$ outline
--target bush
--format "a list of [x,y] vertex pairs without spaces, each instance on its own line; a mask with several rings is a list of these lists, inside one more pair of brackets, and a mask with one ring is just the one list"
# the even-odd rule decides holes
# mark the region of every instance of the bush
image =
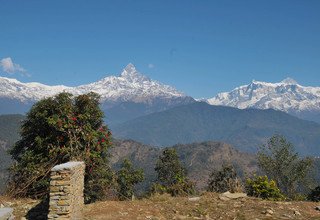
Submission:
[[267,176],[256,176],[252,179],[248,178],[246,182],[246,191],[249,196],[252,196],[264,199],[273,200],[282,200],[285,198],[284,197],[281,193],[274,180],[269,180]]
[[117,177],[118,189],[117,194],[118,192],[118,198],[121,200],[126,200],[131,199],[134,195],[134,186],[138,183],[143,181],[144,179],[144,174],[142,169],[137,169],[136,171],[133,167],[131,162],[127,159],[125,159],[122,164],[120,169],[117,173]]
[[233,166],[231,165],[223,165],[222,170],[216,170],[211,173],[208,184],[208,191],[213,192],[218,192],[220,193],[228,191],[233,192],[231,193],[238,192],[242,192],[242,188],[240,180],[237,178],[237,174]]
[[307,198],[308,198],[308,200],[316,202],[320,202],[320,186],[317,186],[316,188],[311,191]]
[[194,183],[190,181],[187,181],[183,180],[185,181],[180,181],[174,184],[168,188],[167,187],[167,192],[173,196],[183,196],[194,195],[195,193],[195,185]]
[[168,193],[174,196],[183,196],[187,195],[194,194],[195,190],[195,184],[190,181],[186,178],[186,172],[184,168],[181,164],[179,158],[175,149],[173,148],[166,148],[160,156],[156,164],[155,170],[158,175],[157,183],[153,184],[150,191],[152,193]]
[[159,183],[153,183],[150,188],[149,192],[151,195],[156,194],[162,194],[167,193],[167,187],[166,187],[163,185]]

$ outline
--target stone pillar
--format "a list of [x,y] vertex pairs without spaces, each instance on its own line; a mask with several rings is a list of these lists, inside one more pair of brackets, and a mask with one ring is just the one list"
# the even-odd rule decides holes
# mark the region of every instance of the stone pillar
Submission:
[[82,212],[84,204],[83,189],[84,191],[84,178],[85,166],[84,162],[70,162],[58,165],[52,168],[51,172],[50,189],[50,193],[49,210],[48,219],[70,219],[75,220],[82,219]]

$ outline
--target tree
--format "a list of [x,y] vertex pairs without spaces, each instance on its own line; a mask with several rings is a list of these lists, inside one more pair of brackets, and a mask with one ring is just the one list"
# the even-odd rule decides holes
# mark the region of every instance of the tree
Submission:
[[215,170],[211,173],[208,184],[208,191],[214,192],[218,192],[220,193],[228,191],[233,192],[241,192],[242,190],[241,184],[239,179],[237,178],[237,174],[233,166],[231,165],[223,165],[221,170]]
[[131,199],[134,195],[134,185],[144,180],[144,174],[142,169],[137,169],[136,171],[133,167],[131,162],[127,159],[125,159],[122,164],[120,169],[117,173],[118,193],[118,197],[120,200],[124,200]]
[[99,107],[99,94],[91,93],[74,97],[68,93],[61,93],[56,96],[44,99],[33,105],[22,124],[21,131],[21,139],[14,146],[10,153],[13,159],[16,161],[10,169],[10,176],[8,193],[14,196],[39,198],[43,198],[49,192],[49,174],[52,167],[58,164],[74,160],[78,160],[85,161],[86,166],[85,175],[85,202],[92,202],[105,196],[106,192],[112,181],[112,173],[108,165],[108,150],[111,145],[111,133],[103,123],[103,113]]
[[160,156],[156,164],[155,171],[157,172],[158,176],[158,180],[162,185],[166,186],[170,186],[185,178],[186,173],[185,170],[181,164],[179,158],[175,149],[173,148],[166,148]]
[[179,158],[175,149],[173,148],[166,148],[160,156],[156,164],[155,170],[158,175],[158,183],[153,185],[152,191],[157,191],[158,188],[162,192],[167,192],[174,196],[179,195],[186,195],[194,193],[194,184],[186,178],[186,172],[180,162]]
[[298,185],[303,182],[306,181],[308,173],[310,172],[312,165],[312,160],[309,158],[305,158],[301,159],[298,154],[294,150],[292,144],[287,141],[284,137],[279,135],[274,135],[276,136],[271,137],[267,145],[262,146],[258,153],[258,164],[261,169],[266,173],[268,177],[276,181],[282,192],[290,198],[294,197],[297,191]]

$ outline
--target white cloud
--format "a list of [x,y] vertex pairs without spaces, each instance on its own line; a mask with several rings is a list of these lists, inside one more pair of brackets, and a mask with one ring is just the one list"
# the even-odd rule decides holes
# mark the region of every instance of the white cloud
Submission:
[[2,67],[2,70],[7,73],[10,74],[16,73],[19,72],[23,74],[21,75],[25,75],[27,76],[31,74],[26,73],[26,70],[18,64],[14,63],[10,57],[8,57],[0,60],[0,67]]
[[153,68],[155,67],[154,64],[150,63],[149,65],[148,63],[148,68],[152,69]]

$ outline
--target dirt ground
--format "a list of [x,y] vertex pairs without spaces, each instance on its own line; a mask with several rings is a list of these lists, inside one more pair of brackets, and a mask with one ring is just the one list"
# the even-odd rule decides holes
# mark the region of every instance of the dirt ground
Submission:
[[132,219],[147,219],[151,220],[170,219],[228,219],[237,220],[251,219],[256,220],[261,219],[320,219],[320,212],[315,209],[320,203],[304,202],[275,202],[252,198],[244,198],[225,200],[221,200],[218,194],[212,193],[207,193],[198,198],[174,198],[168,195],[155,196],[149,199],[122,202],[116,201],[99,202],[94,204],[87,205],[85,208],[85,218],[94,220],[111,219],[117,220]]
[[[148,199],[137,200],[133,201],[110,201],[98,202],[93,204],[85,205],[84,212],[84,220],[130,220],[139,219],[143,220],[182,219],[207,219],[240,220],[251,219],[255,220],[274,219],[320,219],[320,212],[314,208],[320,205],[320,203],[306,202],[279,202],[267,201],[255,198],[249,198],[227,199],[219,198],[219,194],[213,193],[206,193],[199,197],[190,198],[182,197],[178,197],[174,198],[168,195],[162,195],[154,196]],[[14,213],[17,220],[24,219],[44,219],[38,214],[31,216],[29,210],[38,205],[39,201],[24,199],[16,200],[4,197],[0,197],[0,203],[14,208]]]

